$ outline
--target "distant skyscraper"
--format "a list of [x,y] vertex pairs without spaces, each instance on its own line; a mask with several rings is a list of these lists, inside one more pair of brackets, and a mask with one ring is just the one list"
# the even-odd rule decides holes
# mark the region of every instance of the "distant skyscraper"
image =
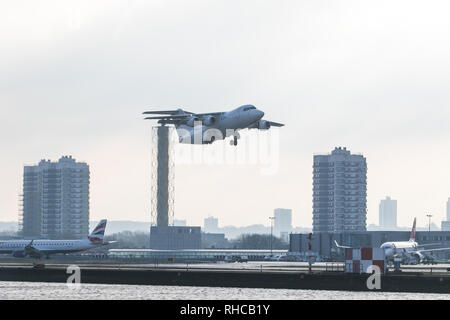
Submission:
[[330,155],[314,155],[313,178],[313,232],[328,232],[332,233],[354,231],[366,231],[367,195],[366,187],[367,181],[367,170],[366,159],[361,155],[356,155],[352,154],[345,148],[335,148]]
[[442,221],[441,224],[441,230],[444,231],[450,231],[450,198],[448,198],[446,209],[446,221]]
[[379,227],[385,230],[395,230],[397,227],[397,200],[393,200],[389,197],[386,197],[386,199],[381,201],[379,205]]
[[447,209],[447,215],[446,213],[447,219],[447,221],[450,221],[450,198],[448,198],[446,209]]
[[282,233],[285,235],[290,233],[292,229],[292,210],[290,209],[286,209],[278,208],[274,210],[274,235],[278,237],[280,237]]
[[85,163],[78,163],[70,156],[64,156],[57,162],[43,160],[36,166],[25,166],[23,178],[23,206],[20,219],[22,234],[26,237],[38,237],[50,239],[64,238],[75,239],[86,237],[89,231],[89,166]]
[[218,218],[213,217],[209,217],[204,219],[204,232],[217,232],[218,228]]

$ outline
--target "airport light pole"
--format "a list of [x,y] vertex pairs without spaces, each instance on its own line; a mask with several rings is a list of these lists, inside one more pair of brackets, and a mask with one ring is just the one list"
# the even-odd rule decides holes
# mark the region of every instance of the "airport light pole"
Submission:
[[273,256],[272,251],[273,251],[272,247],[273,249],[272,245],[273,231],[273,220],[276,218],[273,216],[271,217],[269,217],[269,218],[271,222],[271,231],[270,244],[271,256]]

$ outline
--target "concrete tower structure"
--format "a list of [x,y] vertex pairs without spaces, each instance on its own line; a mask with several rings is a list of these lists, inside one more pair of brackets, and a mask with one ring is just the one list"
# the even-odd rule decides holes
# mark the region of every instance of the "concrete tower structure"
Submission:
[[153,222],[158,226],[165,227],[169,225],[169,220],[173,219],[174,213],[174,174],[173,151],[173,141],[171,141],[171,136],[174,128],[169,126],[156,126],[152,128],[151,184],[151,214]]
[[173,133],[174,127],[162,125],[152,127],[152,144],[151,167],[151,210],[152,224],[157,224],[150,227],[150,248],[160,250],[201,249],[201,228],[193,226],[173,226],[174,214],[174,146],[175,142]]

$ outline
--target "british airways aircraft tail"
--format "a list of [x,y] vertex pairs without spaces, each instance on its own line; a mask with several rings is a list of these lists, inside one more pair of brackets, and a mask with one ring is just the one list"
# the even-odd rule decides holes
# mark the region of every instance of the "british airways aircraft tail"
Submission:
[[108,220],[104,219],[102,220],[101,220],[88,237],[89,241],[95,244],[102,244],[106,227],[107,221]]

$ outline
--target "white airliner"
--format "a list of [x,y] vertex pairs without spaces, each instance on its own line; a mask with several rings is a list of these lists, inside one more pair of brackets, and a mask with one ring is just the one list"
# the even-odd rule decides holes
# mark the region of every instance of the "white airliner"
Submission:
[[425,257],[424,253],[427,252],[439,251],[450,250],[450,248],[423,249],[420,249],[420,247],[435,245],[437,244],[429,244],[419,245],[416,241],[416,236],[415,238],[416,230],[416,217],[414,220],[409,241],[405,241],[387,242],[382,244],[381,247],[385,252],[386,259],[389,261],[393,261],[397,257],[402,258],[403,261],[407,260],[411,257],[415,258],[417,263],[419,263],[423,261]]
[[[380,248],[384,249],[386,258],[388,262],[394,261],[394,258],[401,258],[403,262],[411,261],[410,257],[411,258],[415,259],[415,262],[418,263],[422,262],[425,257],[424,253],[427,252],[450,250],[450,248],[423,249],[419,249],[422,247],[432,245],[438,245],[436,244],[430,244],[420,245],[416,242],[415,238],[416,232],[416,217],[414,220],[409,241],[398,241],[386,242],[381,245]],[[340,248],[351,248],[349,247],[341,246],[335,241],[336,246]]]
[[196,113],[185,111],[181,109],[162,111],[147,111],[142,113],[159,115],[144,118],[150,120],[160,120],[157,122],[163,125],[168,124],[174,124],[177,130],[180,143],[193,144],[208,144],[218,140],[222,140],[232,135],[234,139],[230,141],[230,144],[235,145],[240,137],[238,131],[244,129],[254,129],[267,130],[272,126],[279,127],[284,126],[284,124],[263,120],[264,112],[251,105],[244,105],[228,112]]
[[0,254],[11,254],[15,257],[22,258],[28,257],[35,258],[40,258],[44,256],[48,258],[51,254],[62,253],[71,253],[84,251],[101,246],[113,243],[114,242],[104,242],[103,240],[107,222],[107,220],[101,220],[90,235],[86,239],[76,240],[16,240],[0,241]]

